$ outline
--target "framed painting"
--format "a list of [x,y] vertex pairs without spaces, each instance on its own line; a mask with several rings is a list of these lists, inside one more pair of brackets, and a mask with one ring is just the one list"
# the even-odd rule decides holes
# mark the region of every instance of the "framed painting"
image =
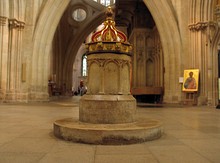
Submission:
[[188,70],[184,70],[183,85],[183,89],[181,90],[188,92],[194,92],[198,91],[199,81],[199,69],[186,69]]

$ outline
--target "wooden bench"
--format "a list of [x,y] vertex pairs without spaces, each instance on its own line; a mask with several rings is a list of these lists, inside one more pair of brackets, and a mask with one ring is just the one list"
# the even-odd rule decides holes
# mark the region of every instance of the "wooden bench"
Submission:
[[131,93],[137,100],[139,102],[145,102],[156,103],[160,103],[162,102],[163,88],[161,87],[138,87],[136,88],[132,88]]

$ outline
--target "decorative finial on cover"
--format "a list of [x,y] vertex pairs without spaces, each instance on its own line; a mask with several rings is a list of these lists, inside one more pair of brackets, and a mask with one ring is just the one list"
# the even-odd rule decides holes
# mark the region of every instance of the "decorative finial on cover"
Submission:
[[108,20],[112,20],[113,18],[113,12],[111,7],[109,6],[106,11],[105,13],[107,17],[106,19]]
[[93,34],[92,38],[92,42],[102,41],[119,42],[127,42],[127,38],[125,34],[122,32],[116,29],[115,24],[115,22],[112,17],[113,16],[113,12],[111,8],[112,7],[108,7],[106,12],[105,13],[107,17],[103,24],[104,24],[104,28],[101,30]]

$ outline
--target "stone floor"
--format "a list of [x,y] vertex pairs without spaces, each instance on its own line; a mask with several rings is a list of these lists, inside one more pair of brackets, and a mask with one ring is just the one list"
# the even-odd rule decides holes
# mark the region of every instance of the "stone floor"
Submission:
[[53,122],[58,119],[73,117],[78,117],[78,103],[79,97],[74,97],[70,99],[54,100],[48,103],[26,104],[0,104],[0,163],[70,163],[215,163],[220,163],[220,110],[213,107],[190,107],[174,106],[152,107],[142,106],[137,109],[138,114],[137,117],[155,119],[162,121],[164,125],[164,133],[161,139],[139,144],[129,145],[119,145],[115,146],[107,145],[95,145],[81,144],[60,140],[53,136]]

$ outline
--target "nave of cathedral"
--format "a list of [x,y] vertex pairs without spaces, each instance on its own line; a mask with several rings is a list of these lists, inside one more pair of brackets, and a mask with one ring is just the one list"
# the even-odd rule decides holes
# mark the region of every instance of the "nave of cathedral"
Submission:
[[[36,0],[0,0],[0,7],[0,144],[0,162],[83,162],[87,163],[130,162],[159,162],[163,163],[178,162],[220,162],[219,152],[220,148],[220,114],[219,110],[220,56],[220,0],[186,0],[182,1],[170,0]],[[55,120],[70,117],[79,118],[79,101],[81,97],[77,87],[82,80],[87,87],[88,74],[90,65],[87,61],[87,51],[92,35],[102,28],[106,9],[110,5],[113,10],[117,29],[127,34],[128,42],[132,44],[132,61],[131,68],[126,75],[130,77],[129,88],[129,94],[135,97],[137,101],[137,119],[155,119],[161,121],[163,125],[163,133],[160,139],[132,145],[92,145],[69,142],[56,138],[53,133],[53,124]],[[104,81],[112,78],[101,72],[94,75],[101,74]],[[119,72],[120,62],[114,62],[115,70]],[[99,64],[99,68],[108,71],[109,67]],[[97,83],[96,79],[90,76],[90,84]],[[97,95],[105,95],[106,91],[99,91]]]

